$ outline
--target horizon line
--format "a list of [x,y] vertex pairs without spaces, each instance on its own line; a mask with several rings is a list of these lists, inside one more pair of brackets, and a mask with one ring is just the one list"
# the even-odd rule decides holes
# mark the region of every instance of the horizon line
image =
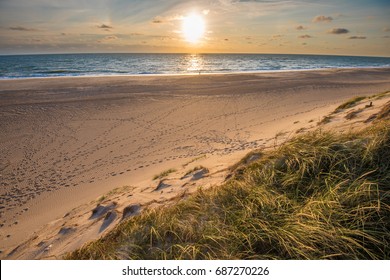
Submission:
[[165,55],[295,55],[300,56],[298,55],[315,56],[335,56],[358,57],[367,57],[386,58],[390,58],[390,56],[376,55],[362,55],[340,54],[334,54],[312,53],[272,53],[238,52],[54,52],[52,53],[18,53],[0,54],[0,56],[11,56],[46,55],[94,55],[99,54],[103,55],[110,54],[110,55],[117,54],[131,54],[158,55],[156,54]]

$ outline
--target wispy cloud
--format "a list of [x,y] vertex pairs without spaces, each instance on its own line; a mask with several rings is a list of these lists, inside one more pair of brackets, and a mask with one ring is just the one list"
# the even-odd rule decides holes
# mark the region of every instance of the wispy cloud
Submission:
[[113,35],[109,36],[107,36],[103,39],[106,40],[116,40],[119,38],[117,36]]
[[364,36],[351,36],[347,39],[365,39],[368,37]]
[[319,15],[315,17],[314,17],[312,21],[313,22],[318,23],[325,22],[329,22],[333,21],[333,18],[330,16]]
[[296,27],[296,30],[305,30],[308,28],[302,25],[300,25]]
[[107,36],[100,40],[98,40],[98,43],[104,43],[117,40],[119,39],[118,37],[114,35],[109,35],[111,36]]
[[172,16],[155,16],[157,17],[153,18],[152,23],[159,24],[163,23],[167,23],[178,20],[182,20],[183,18],[183,16],[181,15],[174,15]]
[[345,34],[349,33],[349,30],[344,28],[335,28],[328,30],[328,32],[326,33],[331,34]]
[[159,24],[165,22],[163,20],[158,17],[157,17],[153,19],[152,22],[152,23]]
[[313,37],[311,36],[306,34],[304,35],[298,36],[298,38],[303,39],[308,39]]
[[390,28],[388,27],[386,27],[382,29],[384,32],[390,32]]
[[113,27],[109,25],[105,24],[101,24],[101,25],[96,26],[101,29],[113,29]]
[[10,30],[19,31],[28,31],[26,32],[39,31],[36,29],[32,28],[28,28],[20,26],[13,26],[9,27]]

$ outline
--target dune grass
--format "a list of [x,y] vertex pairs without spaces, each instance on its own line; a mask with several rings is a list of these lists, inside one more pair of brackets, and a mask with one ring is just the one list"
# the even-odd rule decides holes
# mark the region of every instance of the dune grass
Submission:
[[170,174],[176,172],[177,170],[173,168],[170,168],[170,169],[163,171],[159,174],[155,175],[153,178],[153,180],[162,179],[166,177]]
[[359,96],[351,99],[342,104],[335,109],[335,112],[338,112],[342,110],[354,107],[357,103],[367,98],[364,96]]
[[201,165],[197,166],[196,166],[192,168],[185,173],[183,177],[185,177],[197,171],[203,170],[209,172],[209,169]]
[[380,120],[385,119],[390,119],[390,102],[387,102],[383,108],[379,111],[377,116],[376,118]]
[[[366,97],[367,96],[358,96],[350,99],[345,102],[337,107],[333,113],[337,113],[343,110],[351,108],[357,105],[360,101],[364,100],[368,100],[369,101],[381,99],[389,95],[390,93],[390,91],[386,91],[384,92]],[[366,105],[366,107],[370,107],[370,105]]]
[[327,115],[329,116],[325,116],[321,121],[316,124],[320,125],[330,123],[332,121],[333,117],[332,115]]
[[104,237],[66,256],[69,259],[390,259],[390,121],[381,121],[358,133],[338,134],[329,132],[317,131],[300,135],[273,151],[261,154],[260,158],[239,169],[225,184],[206,190],[200,189],[196,194],[171,206],[146,211],[140,215],[124,221]]
[[381,99],[387,97],[390,93],[390,91],[386,91],[376,94],[373,95],[368,98],[375,100]]

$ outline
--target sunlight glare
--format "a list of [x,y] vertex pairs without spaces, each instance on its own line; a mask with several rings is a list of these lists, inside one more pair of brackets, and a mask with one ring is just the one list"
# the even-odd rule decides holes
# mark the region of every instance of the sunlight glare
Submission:
[[205,32],[205,23],[204,18],[197,14],[192,14],[183,18],[182,31],[186,40],[187,41],[191,43],[196,43],[200,41],[200,40],[203,36]]
[[203,70],[204,64],[203,57],[197,54],[186,55],[187,68],[187,72],[192,73],[199,73]]

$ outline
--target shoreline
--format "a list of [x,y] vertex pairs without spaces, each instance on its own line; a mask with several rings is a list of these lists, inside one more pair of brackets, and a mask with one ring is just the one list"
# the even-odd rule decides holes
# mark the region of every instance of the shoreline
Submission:
[[53,76],[31,77],[0,77],[0,81],[26,80],[37,79],[46,79],[79,78],[108,78],[131,77],[176,77],[187,76],[210,75],[235,75],[258,74],[262,74],[298,72],[326,71],[349,70],[376,70],[374,69],[383,70],[390,70],[390,66],[385,66],[381,67],[375,66],[368,66],[366,67],[335,67],[323,68],[301,69],[275,70],[265,70],[251,71],[229,72],[202,72],[202,71],[191,73],[167,73],[139,74],[118,74],[116,73],[112,74],[90,75],[65,75]]
[[[377,69],[303,71],[276,73],[135,77],[110,77],[74,79],[33,79],[0,81],[0,127],[4,133],[0,136],[2,160],[5,164],[1,166],[1,201],[6,208],[2,211],[0,232],[1,250],[0,258],[18,258],[40,258],[49,253],[60,255],[104,234],[112,228],[121,218],[118,213],[113,221],[102,229],[101,220],[91,220],[91,213],[100,197],[118,187],[131,186],[131,192],[119,198],[121,210],[130,205],[140,205],[141,209],[163,205],[186,193],[191,193],[201,186],[207,187],[223,181],[228,174],[228,168],[251,150],[275,147],[299,131],[314,129],[317,122],[334,110],[341,102],[360,95],[370,95],[390,90],[390,68]],[[183,181],[182,176],[190,169],[201,165],[209,170],[208,175],[196,180]],[[152,179],[154,175],[169,169],[177,169],[159,191],[160,182]],[[38,247],[32,239],[36,234],[44,245]],[[75,228],[74,223],[79,225],[75,231],[64,234],[63,228]],[[80,237],[76,245],[74,233]],[[25,248],[20,253],[14,248]]]

